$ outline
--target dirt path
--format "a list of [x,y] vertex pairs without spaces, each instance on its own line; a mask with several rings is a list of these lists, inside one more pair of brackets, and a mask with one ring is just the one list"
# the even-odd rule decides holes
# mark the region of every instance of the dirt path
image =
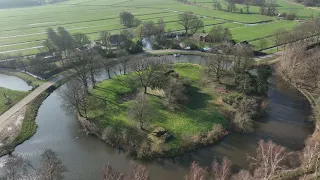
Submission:
[[0,116],[0,132],[1,132],[8,126],[6,125],[13,123],[11,122],[16,120],[16,118],[10,118],[15,115],[15,113],[21,110],[22,109],[29,103],[33,100],[39,95],[57,82],[63,78],[64,77],[59,76],[52,79],[40,86],[34,90],[19,102],[12,107]]

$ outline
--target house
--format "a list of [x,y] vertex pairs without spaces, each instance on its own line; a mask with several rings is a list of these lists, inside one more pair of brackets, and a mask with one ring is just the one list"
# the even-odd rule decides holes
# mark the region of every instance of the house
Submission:
[[193,35],[193,39],[198,41],[205,42],[211,42],[212,36],[207,33],[197,33]]

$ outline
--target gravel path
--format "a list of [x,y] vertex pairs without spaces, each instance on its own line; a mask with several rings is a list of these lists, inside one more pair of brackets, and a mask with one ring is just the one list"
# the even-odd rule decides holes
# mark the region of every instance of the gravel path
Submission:
[[64,77],[59,76],[57,77],[56,77],[43,84],[34,90],[19,102],[12,107],[0,116],[0,132],[2,132],[8,124],[9,124],[13,123],[11,122],[17,120],[14,118],[10,118],[15,115],[16,112],[23,108],[29,103],[33,100],[39,95],[57,82],[63,78]]

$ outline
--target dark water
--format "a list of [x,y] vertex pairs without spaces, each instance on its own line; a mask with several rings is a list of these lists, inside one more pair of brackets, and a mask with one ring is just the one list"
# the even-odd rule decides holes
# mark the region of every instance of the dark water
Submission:
[[14,76],[10,76],[2,74],[0,74],[0,87],[2,87],[13,90],[22,91],[27,91],[32,89],[33,88],[26,83],[26,82],[19,78]]
[[[159,159],[149,162],[135,161],[147,165],[150,170],[151,178],[155,180],[173,180],[182,179],[188,170],[188,166],[192,160],[196,160],[202,165],[209,166],[215,157],[219,158],[226,156],[238,167],[247,168],[246,153],[254,155],[259,139],[270,139],[293,150],[297,150],[303,148],[303,142],[309,134],[313,131],[312,124],[308,120],[310,109],[308,102],[298,91],[278,77],[274,76],[270,85],[269,96],[270,100],[267,112],[267,116],[257,122],[255,131],[251,134],[244,135],[235,133],[228,136],[221,142],[213,146],[204,148],[186,156],[172,159]],[[95,180],[102,179],[101,169],[105,163],[110,163],[116,170],[126,172],[134,160],[115,149],[110,147],[101,141],[93,137],[87,136],[82,132],[79,124],[74,114],[66,113],[61,107],[62,101],[59,96],[59,92],[62,87],[51,94],[44,102],[39,111],[36,121],[39,126],[37,133],[29,140],[17,147],[14,153],[20,154],[37,166],[41,152],[46,148],[50,148],[57,152],[57,153],[70,172],[66,174],[67,180]],[[191,59],[202,62],[201,57],[191,57],[184,57],[183,61],[188,61]],[[0,160],[4,161],[5,157]]]

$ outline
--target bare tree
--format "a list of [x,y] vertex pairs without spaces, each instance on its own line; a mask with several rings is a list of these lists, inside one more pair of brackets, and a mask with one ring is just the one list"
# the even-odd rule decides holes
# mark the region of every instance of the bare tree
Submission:
[[87,50],[84,55],[87,60],[89,67],[90,79],[93,86],[94,88],[96,85],[96,76],[100,75],[101,71],[102,61],[102,57],[98,56],[98,53],[95,51],[91,49],[89,50]]
[[16,59],[22,67],[25,73],[26,72],[27,72],[26,66],[24,61],[24,57],[23,59],[22,54],[18,54],[18,57]]
[[241,74],[245,73],[252,64],[253,62],[253,53],[251,49],[246,45],[238,44],[240,45],[236,45],[233,51],[234,59],[232,68],[234,76],[234,83],[237,85],[239,82],[239,78]]
[[178,109],[180,105],[187,101],[188,100],[187,95],[187,90],[183,83],[179,79],[175,78],[171,78],[167,83],[167,84],[164,89],[165,97],[167,106],[168,106],[172,109]]
[[20,156],[14,156],[10,155],[6,160],[4,164],[3,170],[4,174],[6,180],[19,180],[30,179],[30,171],[34,170],[33,169],[29,162],[24,159]]
[[279,46],[281,45],[281,39],[284,33],[286,33],[286,30],[284,29],[279,29],[275,31],[275,33],[274,40],[277,47],[277,50],[279,50]]
[[263,38],[259,40],[259,45],[260,51],[261,51],[266,47],[268,42],[267,41],[265,38]]
[[227,68],[227,56],[226,56],[222,54],[218,54],[211,58],[207,58],[206,61],[206,67],[205,71],[206,75],[209,79],[213,81],[217,81],[220,82],[221,76],[222,78]]
[[64,102],[63,106],[68,110],[75,111],[81,116],[87,118],[88,103],[89,101],[88,95],[84,86],[77,80],[72,80],[66,84],[66,88],[63,89],[60,94],[61,98],[65,101]]
[[137,164],[133,164],[131,168],[130,169],[129,173],[125,175],[120,173],[116,171],[108,164],[103,168],[103,180],[150,180],[149,173],[148,169],[145,166]]
[[128,175],[125,178],[125,180],[150,180],[149,172],[147,168],[145,166],[137,164],[133,164],[133,166],[130,171]]
[[71,65],[72,65],[71,72],[75,74],[75,78],[79,80],[83,85],[87,91],[88,92],[91,73],[90,75],[91,67],[88,59],[92,57],[86,52],[76,52],[74,58],[70,58],[69,60]]
[[147,91],[148,86],[149,87],[153,77],[156,73],[161,67],[162,64],[161,63],[160,59],[154,59],[148,58],[150,59],[139,59],[135,60],[132,64],[132,69],[133,71],[140,83],[144,88],[144,92],[146,95]]
[[318,133],[313,137],[309,137],[306,141],[306,146],[301,153],[302,167],[309,171],[309,170],[314,169],[317,163],[319,164],[320,152],[320,146],[319,137],[317,137],[319,133]]
[[239,170],[241,171],[231,177],[231,180],[255,180],[252,176],[249,171],[245,170]]
[[86,44],[87,46],[90,42],[90,41],[87,35],[82,33],[75,33],[74,35],[73,33],[73,38],[75,42],[75,45],[78,47],[85,47]]
[[286,150],[283,146],[278,145],[271,141],[265,142],[264,140],[260,140],[258,144],[257,153],[256,157],[252,157],[248,156],[248,158],[251,163],[250,162],[250,167],[254,169],[254,177],[260,179],[268,180],[274,178],[277,174],[279,171],[287,169],[286,163],[287,163],[288,158],[291,153],[286,151]]
[[129,119],[130,119],[137,122],[139,125],[141,130],[144,130],[144,125],[151,120],[151,119],[153,115],[153,108],[149,101],[148,100],[146,95],[144,94],[140,94],[142,95],[138,95],[135,100],[131,103],[128,109],[128,113]]
[[234,117],[232,122],[235,127],[237,131],[245,133],[252,132],[253,130],[253,121],[249,115],[248,113],[244,112],[237,111],[235,114],[235,117]]
[[157,23],[156,28],[155,40],[159,45],[163,45],[164,44],[166,40],[165,33],[165,29],[166,25],[163,19],[161,18],[160,18]]
[[116,171],[108,164],[107,163],[103,169],[103,180],[124,180],[124,175]]
[[185,176],[185,180],[205,180],[207,176],[207,173],[205,169],[199,166],[196,162],[192,162],[191,167],[190,165],[190,170],[189,174]]
[[178,24],[180,24],[184,29],[187,36],[189,35],[191,29],[193,35],[195,33],[198,31],[198,30],[204,27],[204,23],[203,22],[199,17],[195,15],[191,12],[187,12],[183,13],[180,13],[178,16]]
[[66,167],[62,164],[62,162],[57,156],[55,152],[50,149],[48,149],[44,151],[41,156],[41,166],[38,170],[38,175],[41,180],[60,180],[64,179],[64,177],[63,173],[67,172],[67,171]]
[[128,56],[125,56],[121,58],[120,59],[119,61],[123,71],[124,76],[127,72],[128,64],[130,60]]
[[110,72],[112,67],[116,66],[115,65],[115,61],[113,59],[107,58],[102,61],[104,68],[106,71],[108,75],[108,78],[111,79],[111,72]]
[[231,165],[232,165],[230,160],[228,160],[225,156],[221,164],[215,160],[212,164],[212,170],[213,176],[215,180],[229,180],[229,179],[231,175]]
[[111,46],[110,37],[112,35],[107,31],[103,31],[100,33],[100,37],[102,45],[105,46],[108,50]]
[[249,7],[250,9],[250,2],[251,4],[250,0],[245,0],[244,3],[246,7],[247,14],[250,14]]

